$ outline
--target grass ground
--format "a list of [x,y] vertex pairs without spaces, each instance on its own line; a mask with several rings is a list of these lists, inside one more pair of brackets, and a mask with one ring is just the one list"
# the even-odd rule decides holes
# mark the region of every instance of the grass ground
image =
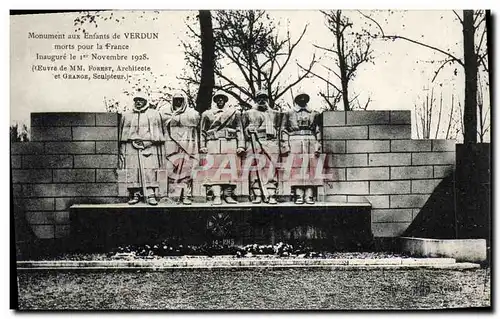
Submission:
[[161,310],[194,309],[198,310],[215,309],[311,309],[428,309],[474,307],[490,307],[490,269],[461,271],[420,269],[416,270],[354,270],[344,271],[319,269],[257,270],[176,270],[164,272],[58,272],[52,271],[22,272],[18,274],[19,292],[19,309],[24,310],[51,310],[76,309],[91,310],[120,309]]

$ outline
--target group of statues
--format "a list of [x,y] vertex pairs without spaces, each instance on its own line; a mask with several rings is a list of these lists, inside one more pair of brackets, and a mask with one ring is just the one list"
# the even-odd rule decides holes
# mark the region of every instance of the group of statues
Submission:
[[[242,109],[228,105],[228,95],[218,91],[213,97],[214,106],[201,114],[188,105],[187,97],[181,93],[173,95],[170,110],[157,109],[150,108],[146,97],[138,94],[133,98],[134,106],[132,111],[122,115],[120,126],[120,167],[127,171],[127,186],[130,197],[129,204],[133,205],[143,200],[151,205],[158,205],[155,191],[159,186],[157,170],[165,167],[171,174],[167,182],[174,186],[178,193],[179,199],[185,205],[191,204],[192,196],[193,171],[198,163],[200,154],[210,155],[220,159],[232,154],[240,158],[246,157],[250,154],[266,157],[265,164],[248,171],[249,197],[254,204],[264,203],[277,204],[278,180],[277,162],[291,154],[321,154],[321,144],[320,114],[308,106],[309,96],[303,93],[296,96],[294,108],[284,112],[270,107],[267,91],[258,91],[251,109]],[[231,204],[237,204],[234,193],[237,182],[233,175],[219,175],[205,178],[203,185],[211,196],[213,205],[220,205],[224,202]],[[313,204],[315,200],[315,189],[322,183],[308,178],[298,179],[291,182],[295,192],[295,203],[300,204],[304,203]]]

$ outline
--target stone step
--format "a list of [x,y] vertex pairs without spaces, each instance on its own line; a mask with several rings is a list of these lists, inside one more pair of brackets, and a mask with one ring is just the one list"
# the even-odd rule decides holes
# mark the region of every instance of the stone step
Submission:
[[158,205],[154,206],[143,203],[139,203],[134,205],[129,205],[126,203],[102,204],[74,204],[69,208],[73,210],[88,209],[121,209],[119,210],[128,209],[159,209],[163,208],[168,209],[181,210],[204,209],[232,209],[236,208],[239,209],[270,208],[295,207],[304,210],[311,208],[316,209],[320,208],[349,207],[360,207],[371,208],[371,204],[368,202],[316,202],[313,204],[306,204],[298,205],[292,202],[286,202],[275,204],[262,203],[260,204],[253,204],[249,202],[241,202],[243,203],[233,204],[213,205],[209,203],[192,203],[191,205],[187,205],[160,203]]
[[180,258],[168,258],[152,260],[118,260],[96,261],[66,261],[62,260],[52,261],[17,261],[17,267],[19,270],[76,269],[100,270],[113,269],[140,269],[149,270],[172,269],[188,269],[192,268],[202,269],[225,268],[253,268],[257,267],[270,268],[288,268],[293,267],[310,268],[349,269],[355,268],[368,269],[400,269],[423,268],[454,269],[468,269],[479,268],[479,264],[469,263],[456,263],[455,259],[451,258],[389,258],[367,259],[340,259],[290,258],[242,258],[228,257],[224,258],[218,257],[211,258],[205,257],[186,258],[182,257]]

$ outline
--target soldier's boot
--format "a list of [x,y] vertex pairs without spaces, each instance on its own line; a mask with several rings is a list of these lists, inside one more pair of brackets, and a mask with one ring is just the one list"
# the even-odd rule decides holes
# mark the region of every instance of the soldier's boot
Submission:
[[138,204],[136,203],[140,202],[140,194],[138,191],[134,192],[133,197],[133,198],[128,201],[128,204],[131,205]]
[[190,185],[186,183],[185,185],[184,183],[181,193],[182,197],[182,201],[183,205],[191,205],[192,203],[192,199],[191,201],[192,195],[192,189]]
[[267,188],[267,189],[269,196],[268,203],[271,204],[277,204],[276,195],[276,188]]
[[154,205],[152,206],[158,205],[158,203],[155,197],[154,189],[152,188],[147,188],[148,195],[147,196],[147,203],[150,205]]
[[315,203],[314,198],[314,194],[313,187],[307,187],[305,191],[305,202],[308,204],[313,204]]
[[296,198],[295,200],[295,204],[303,204],[304,202],[304,189],[301,187],[297,187],[295,191]]
[[222,204],[221,195],[221,186],[219,185],[213,185],[211,189],[212,189],[213,194],[214,198],[212,204],[215,205],[220,205]]
[[224,199],[226,203],[231,204],[238,204],[238,203],[233,197],[233,187],[231,186],[226,186],[224,189],[223,194],[224,192]]
[[255,188],[253,189],[254,199],[252,201],[253,204],[260,204],[262,201],[262,197],[261,190],[257,188]]

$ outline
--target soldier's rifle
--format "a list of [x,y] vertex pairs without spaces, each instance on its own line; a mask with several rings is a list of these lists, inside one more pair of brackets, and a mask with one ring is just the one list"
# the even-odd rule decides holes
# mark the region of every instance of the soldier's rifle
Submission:
[[[262,196],[264,202],[267,202],[268,200],[267,191],[265,190],[261,180],[259,170],[257,166],[256,173],[257,178],[258,182],[258,185],[261,192],[261,196]],[[254,138],[257,139],[256,132],[250,132],[250,139],[252,151],[254,155],[254,159],[256,158],[257,154],[256,154]]]
[[144,169],[142,161],[142,152],[143,148],[138,148],[138,156],[139,172],[141,185],[143,197],[143,202],[146,203],[147,203],[146,193],[146,189],[144,173]]

